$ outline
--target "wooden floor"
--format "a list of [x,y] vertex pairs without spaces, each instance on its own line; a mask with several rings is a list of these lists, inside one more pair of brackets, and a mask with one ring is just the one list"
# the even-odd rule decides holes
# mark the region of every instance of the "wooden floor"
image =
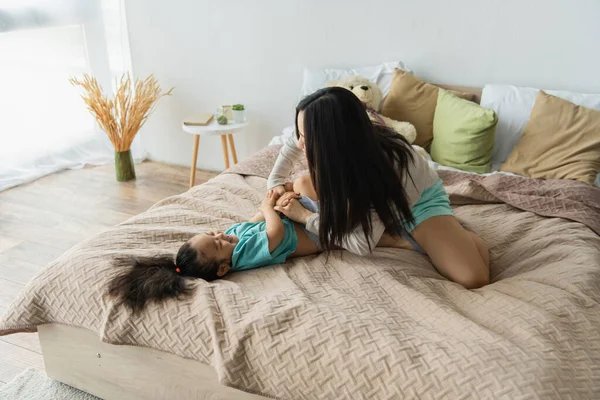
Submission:
[[[145,162],[136,166],[137,180],[120,184],[115,181],[114,166],[104,166],[64,171],[44,177],[34,182],[0,192],[0,314],[1,316],[26,283],[43,267],[75,244],[133,216],[144,211],[162,198],[187,191],[189,180],[189,169],[153,162]],[[29,367],[44,368],[37,334],[15,334],[0,338],[0,387]],[[215,176],[213,172],[197,171],[195,184],[200,184]]]

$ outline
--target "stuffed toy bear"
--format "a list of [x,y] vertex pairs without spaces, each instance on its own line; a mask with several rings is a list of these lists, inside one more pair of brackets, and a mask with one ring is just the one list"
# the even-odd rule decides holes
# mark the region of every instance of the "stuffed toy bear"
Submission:
[[[404,137],[409,143],[413,143],[416,138],[416,129],[412,124],[391,119],[382,115],[377,112],[383,97],[382,91],[377,84],[364,77],[352,75],[350,75],[340,80],[332,81],[327,84],[328,87],[342,87],[353,92],[365,106],[371,120],[375,122],[388,127]],[[412,145],[415,151],[427,159],[431,159],[428,153],[420,146]]]

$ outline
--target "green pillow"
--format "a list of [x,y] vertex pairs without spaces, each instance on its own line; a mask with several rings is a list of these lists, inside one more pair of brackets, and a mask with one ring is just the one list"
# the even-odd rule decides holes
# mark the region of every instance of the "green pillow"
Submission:
[[491,159],[494,147],[495,128],[497,123],[497,117],[494,111],[483,107],[473,102],[458,97],[440,88],[438,95],[433,124],[433,139],[430,152],[433,160],[441,164],[470,172],[483,173],[491,172]]

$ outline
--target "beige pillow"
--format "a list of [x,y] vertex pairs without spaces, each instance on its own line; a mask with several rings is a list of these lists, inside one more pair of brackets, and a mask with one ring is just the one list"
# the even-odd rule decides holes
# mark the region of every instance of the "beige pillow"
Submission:
[[[414,144],[424,147],[428,150],[433,139],[433,122],[438,96],[439,87],[423,81],[411,74],[396,68],[389,93],[387,96],[381,109],[381,114],[394,120],[409,122],[415,126],[417,133],[417,137]],[[470,93],[457,92],[452,90],[449,92],[461,98],[471,101],[474,100],[474,95]]]
[[500,170],[534,178],[559,179],[576,179],[592,185],[600,168],[600,111],[589,109],[540,91],[537,96],[530,118],[526,125],[522,136]]

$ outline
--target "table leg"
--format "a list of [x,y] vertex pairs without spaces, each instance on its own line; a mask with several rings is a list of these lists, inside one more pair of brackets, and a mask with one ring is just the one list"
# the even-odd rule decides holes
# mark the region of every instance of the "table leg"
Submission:
[[233,161],[234,165],[238,163],[236,151],[232,134],[228,134],[228,139],[231,150]]
[[197,158],[199,143],[200,135],[194,135],[194,142],[193,153],[191,169],[190,174],[190,179],[189,186],[190,188],[194,186],[195,182]]
[[228,169],[230,166],[228,152],[227,144],[226,135],[221,135],[222,145],[224,161],[225,165],[225,169]]

